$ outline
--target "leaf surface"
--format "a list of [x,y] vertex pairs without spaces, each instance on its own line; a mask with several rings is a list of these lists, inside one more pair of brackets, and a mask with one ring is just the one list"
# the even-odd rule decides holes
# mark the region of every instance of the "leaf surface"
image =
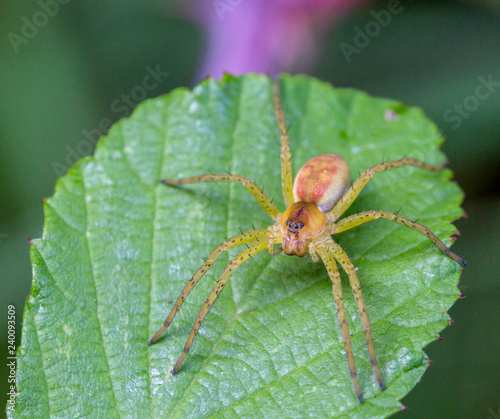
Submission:
[[[335,236],[356,265],[372,326],[376,354],[387,389],[381,393],[371,367],[359,316],[346,276],[342,274],[343,290],[360,384],[366,402],[358,404],[349,373],[330,283],[323,264],[280,254],[272,258],[264,251],[237,269],[203,323],[190,351],[176,376],[170,374],[199,311],[225,264],[238,252],[225,253],[190,294],[169,329],[152,347],[147,342],[160,327],[185,283],[217,244],[242,230],[271,225],[271,220],[241,184],[201,183],[178,188],[161,185],[159,179],[229,171],[253,179],[284,209],[281,191],[279,135],[272,102],[272,81],[265,76],[248,75],[236,78],[228,76],[220,83],[208,79],[191,91],[180,89],[140,105],[129,119],[120,121],[99,144],[94,157],[84,159],[58,181],[55,194],[46,201],[43,238],[35,240],[31,249],[34,276],[31,294],[25,307],[21,346],[18,351],[17,407],[9,416],[200,417],[384,417],[401,409],[399,400],[419,381],[429,362],[422,348],[435,339],[449,321],[447,310],[460,295],[457,287],[460,271],[458,264],[442,254],[424,235],[384,220],[375,221]],[[321,153],[340,153],[350,164],[352,177],[380,161],[411,156],[435,165],[446,159],[438,149],[442,140],[437,129],[417,108],[407,108],[391,100],[375,99],[355,90],[337,89],[311,78],[282,76],[281,97],[289,131],[295,173],[305,161]],[[450,181],[451,171],[428,172],[414,168],[405,168],[377,174],[347,213],[371,209],[396,211],[427,226],[449,246],[456,231],[451,222],[461,216],[461,190]],[[396,118],[386,118],[390,109],[397,111]]]

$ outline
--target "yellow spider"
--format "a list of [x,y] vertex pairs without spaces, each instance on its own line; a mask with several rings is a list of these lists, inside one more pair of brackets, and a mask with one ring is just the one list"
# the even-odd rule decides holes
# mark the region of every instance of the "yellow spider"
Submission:
[[246,248],[230,261],[223,271],[219,280],[201,308],[182,353],[173,369],[172,374],[177,372],[191,346],[203,320],[229,279],[231,272],[252,256],[266,249],[270,255],[276,255],[282,251],[286,254],[302,257],[308,252],[315,263],[322,259],[333,285],[333,294],[341,327],[349,369],[358,400],[362,403],[362,396],[358,381],[342,295],[341,281],[337,263],[346,271],[360,314],[370,359],[381,390],[385,388],[377,364],[369,319],[355,268],[344,250],[332,239],[331,235],[340,233],[366,222],[380,218],[387,219],[423,233],[445,254],[463,266],[467,263],[447,248],[427,227],[391,212],[383,211],[368,211],[355,214],[338,221],[339,217],[347,210],[374,174],[387,170],[407,166],[414,166],[431,171],[442,169],[446,164],[432,166],[413,158],[405,158],[375,165],[361,174],[350,187],[350,172],[346,161],[340,155],[326,154],[312,158],[298,172],[292,187],[292,171],[289,141],[279,97],[279,84],[275,82],[273,100],[281,138],[281,158],[282,186],[286,208],[285,212],[280,212],[270,198],[250,179],[236,175],[202,175],[176,180],[161,180],[165,185],[179,185],[204,181],[220,181],[242,183],[275,222],[270,227],[251,230],[228,239],[216,247],[183,289],[164,324],[148,343],[153,344],[171,323],[186,297],[223,251],[246,244]]

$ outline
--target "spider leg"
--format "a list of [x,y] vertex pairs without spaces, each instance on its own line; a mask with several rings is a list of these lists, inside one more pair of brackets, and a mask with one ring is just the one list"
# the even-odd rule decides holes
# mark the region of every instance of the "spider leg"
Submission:
[[203,320],[214,302],[222,291],[228,280],[232,271],[254,255],[267,248],[267,237],[263,237],[258,239],[243,250],[235,257],[234,257],[224,269],[217,283],[202,307],[198,315],[194,325],[191,331],[182,353],[175,365],[172,371],[173,376],[178,370],[190,348]]
[[276,244],[282,244],[282,235],[280,227],[278,223],[276,223],[269,227],[268,228],[268,252],[272,257],[282,252],[283,248],[280,246],[276,248],[273,246]]
[[250,243],[267,236],[268,234],[268,230],[264,228],[249,231],[227,239],[214,249],[209,256],[198,270],[188,282],[180,294],[163,325],[149,342],[150,345],[154,343],[171,323],[186,298],[200,279],[210,268],[215,262],[223,251],[236,247],[240,245]]
[[346,211],[368,182],[372,178],[374,174],[395,168],[398,168],[408,166],[414,166],[431,171],[436,171],[445,167],[445,163],[434,166],[428,164],[413,158],[404,158],[402,159],[378,164],[363,172],[354,182],[351,187],[327,214],[327,220],[331,222],[336,220]]
[[340,264],[344,270],[348,275],[350,284],[357,304],[365,334],[365,339],[367,344],[370,360],[379,385],[382,390],[385,388],[377,363],[372,337],[370,321],[361,291],[360,283],[354,266],[341,246],[336,243],[330,238],[329,242],[331,251],[334,257]]
[[279,82],[274,82],[273,99],[277,121],[281,138],[281,158],[282,180],[282,186],[286,207],[292,205],[295,201],[293,194],[292,179],[292,168],[290,147],[288,134],[287,134],[284,115],[280,102]]
[[273,256],[280,254],[283,250],[283,248],[282,247],[274,248],[275,247],[271,244],[270,246],[268,243],[268,250],[270,255]]
[[249,179],[242,176],[229,174],[219,175],[204,174],[200,175],[176,180],[168,179],[164,179],[160,181],[167,185],[180,185],[205,181],[206,182],[213,182],[222,181],[243,184],[247,189],[255,198],[262,207],[274,220],[279,213],[279,211],[276,206],[272,201],[256,183]]
[[319,254],[324,263],[330,278],[333,284],[333,294],[337,308],[337,312],[340,323],[344,342],[345,350],[348,362],[350,373],[358,400],[362,404],[362,397],[358,381],[350,337],[350,334],[347,322],[344,304],[343,302],[341,281],[334,256],[329,248],[319,246],[316,250]]
[[336,234],[347,230],[369,221],[382,218],[398,223],[424,234],[445,254],[463,266],[466,266],[466,261],[452,252],[445,246],[443,242],[436,237],[429,229],[421,224],[400,216],[396,213],[375,210],[373,211],[368,211],[352,215],[341,220],[334,225],[334,230],[331,234]]

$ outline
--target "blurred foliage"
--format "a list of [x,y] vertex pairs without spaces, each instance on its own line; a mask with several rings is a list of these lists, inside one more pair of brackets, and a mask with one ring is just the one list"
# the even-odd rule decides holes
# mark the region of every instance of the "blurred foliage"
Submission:
[[[319,65],[313,74],[338,86],[348,86],[422,107],[440,127],[447,138],[443,148],[448,155],[458,181],[466,192],[465,208],[470,217],[458,223],[463,235],[454,248],[470,261],[462,279],[462,289],[468,298],[457,303],[449,314],[458,321],[443,334],[444,341],[430,345],[428,353],[437,360],[424,376],[423,382],[406,399],[410,416],[421,417],[430,412],[436,417],[488,417],[488,408],[496,412],[500,404],[497,390],[500,386],[499,369],[500,337],[494,326],[499,317],[498,301],[500,294],[496,264],[500,226],[496,221],[500,212],[499,186],[500,154],[500,90],[493,92],[456,130],[443,116],[446,111],[475,93],[480,76],[500,81],[500,18],[496,0],[460,2],[444,1],[403,2],[403,10],[348,63],[339,46],[341,42],[353,43],[355,27],[363,28],[374,18],[372,13],[386,8],[386,2],[371,3],[337,23],[324,43]],[[38,3],[4,0],[0,5],[0,174],[0,248],[1,284],[0,307],[5,313],[8,302],[16,304],[18,323],[31,280],[27,238],[40,236],[42,229],[42,198],[52,194],[57,174],[52,165],[72,163],[77,155],[91,153],[82,149],[83,130],[95,130],[106,118],[115,121],[123,115],[110,107],[142,82],[148,68],[158,65],[170,75],[147,95],[153,97],[179,86],[192,85],[203,46],[202,29],[172,13],[176,5],[167,8],[161,1],[93,2],[62,4],[58,13],[26,44],[21,44],[16,54],[7,36],[11,32],[20,33],[23,17],[30,18],[40,10]],[[0,322],[1,363],[5,366],[6,321]],[[0,393],[4,396],[7,387],[6,370],[1,368]]]
[[[474,94],[479,83],[478,78],[492,76],[492,80],[500,84],[500,16],[485,10],[468,7],[450,7],[449,2],[440,1],[431,3],[403,4],[401,14],[392,15],[388,25],[381,29],[378,36],[369,39],[368,45],[360,49],[361,53],[351,55],[348,63],[338,44],[344,42],[354,45],[355,26],[363,30],[369,22],[376,22],[372,9],[352,15],[330,33],[330,40],[327,44],[318,73],[320,78],[330,80],[338,86],[356,86],[372,94],[397,99],[408,105],[421,106],[438,125],[448,140],[443,147],[450,160],[458,182],[467,192],[467,196],[497,193],[500,186],[500,125],[498,121],[500,106],[500,85],[496,86],[488,98],[479,102],[479,108],[463,118],[460,126],[444,119],[444,113],[455,104],[462,104],[466,98]],[[379,10],[385,10],[382,3]]]

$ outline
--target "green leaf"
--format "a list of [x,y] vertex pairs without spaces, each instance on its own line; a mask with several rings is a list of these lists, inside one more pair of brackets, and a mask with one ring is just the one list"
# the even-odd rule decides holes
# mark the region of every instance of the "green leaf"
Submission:
[[[458,297],[459,265],[441,253],[423,234],[383,220],[371,222],[335,237],[356,264],[372,325],[376,355],[387,390],[380,391],[369,361],[363,330],[346,276],[342,274],[344,297],[364,404],[358,404],[349,373],[330,283],[323,264],[281,254],[272,258],[264,251],[237,269],[203,323],[188,356],[175,377],[170,375],[200,308],[225,264],[237,251],[226,252],[188,297],[173,323],[158,342],[148,347],[148,340],[158,330],[186,282],[217,243],[244,230],[271,225],[271,220],[241,184],[201,183],[178,188],[163,186],[158,180],[207,173],[236,173],[254,179],[284,209],[281,191],[279,135],[272,102],[272,81],[266,76],[250,75],[235,78],[228,76],[220,83],[207,79],[192,91],[181,89],[138,106],[132,117],[116,124],[99,144],[94,157],[84,159],[58,181],[54,196],[46,200],[43,237],[32,242],[33,286],[24,311],[22,344],[18,351],[17,406],[10,416],[205,417],[387,416],[401,409],[399,400],[419,381],[429,362],[422,348],[435,339],[449,321],[446,311]],[[436,127],[417,109],[352,90],[337,89],[311,78],[282,76],[281,95],[291,141],[294,173],[308,159],[321,153],[341,153],[351,165],[352,177],[380,161],[411,156],[435,165],[446,159],[438,149],[442,140]],[[455,229],[450,222],[461,216],[461,189],[450,181],[451,170],[432,172],[405,167],[374,176],[348,213],[371,209],[394,211],[428,226],[449,246]],[[386,118],[389,108],[398,111],[396,118]]]

